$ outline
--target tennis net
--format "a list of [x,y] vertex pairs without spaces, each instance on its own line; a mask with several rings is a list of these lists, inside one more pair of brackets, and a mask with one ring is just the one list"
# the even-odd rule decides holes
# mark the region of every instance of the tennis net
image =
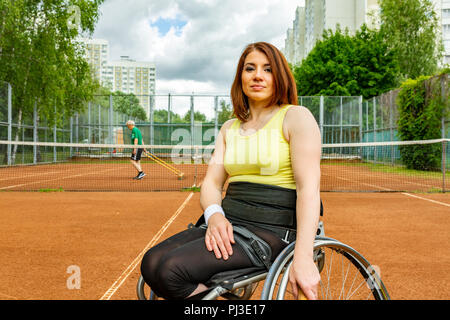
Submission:
[[[214,146],[168,145],[141,145],[147,152],[142,153],[141,166],[146,175],[142,180],[132,179],[138,173],[130,162],[132,145],[102,144],[49,143],[0,141],[0,191],[172,191],[189,190],[199,186],[204,178]],[[326,144],[322,145],[321,176],[321,192],[446,192],[449,188],[450,166],[449,139],[397,142]]]

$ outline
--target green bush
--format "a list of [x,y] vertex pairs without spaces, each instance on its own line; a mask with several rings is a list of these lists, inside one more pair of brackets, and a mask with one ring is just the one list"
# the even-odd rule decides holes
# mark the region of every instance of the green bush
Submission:
[[[414,80],[410,79],[405,81],[402,85],[397,100],[399,111],[398,130],[401,141],[438,139],[441,138],[441,120],[443,116],[448,97],[441,94],[441,77],[447,77],[446,73],[434,77],[426,76],[422,76]],[[403,146],[399,148],[403,162],[408,169],[424,170],[428,171],[433,170],[440,169],[442,153],[442,144],[429,144],[423,145]]]

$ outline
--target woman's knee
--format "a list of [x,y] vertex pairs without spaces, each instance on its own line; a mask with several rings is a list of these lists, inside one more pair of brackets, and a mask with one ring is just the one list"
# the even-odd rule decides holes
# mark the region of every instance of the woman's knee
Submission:
[[145,281],[157,295],[167,299],[184,299],[196,288],[196,284],[189,280],[189,273],[185,270],[183,261],[179,256],[169,253],[166,254],[155,259],[155,256],[148,252],[144,257],[141,266],[141,272]]

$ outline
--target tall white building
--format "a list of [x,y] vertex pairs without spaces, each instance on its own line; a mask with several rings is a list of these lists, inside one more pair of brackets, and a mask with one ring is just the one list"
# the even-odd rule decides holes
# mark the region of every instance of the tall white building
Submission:
[[443,59],[442,64],[450,64],[450,0],[433,0],[434,6],[435,6],[435,10],[438,16],[440,25],[441,25],[442,39],[445,51]]
[[94,77],[99,80],[102,85],[112,91],[120,91],[126,93],[134,93],[140,101],[140,105],[147,111],[149,107],[149,95],[155,94],[156,70],[155,64],[151,62],[146,62],[136,61],[127,56],[122,56],[120,60],[114,61],[109,61],[109,44],[107,40],[99,39],[82,39],[86,46],[86,58],[92,69]]
[[[305,0],[305,7],[297,7],[293,23],[293,27],[288,29],[285,41],[284,53],[288,61],[293,64],[300,63],[309,53],[314,47],[317,41],[321,38],[323,31],[329,29],[335,30],[338,23],[343,31],[347,27],[352,34],[359,29],[364,22],[370,27],[377,27],[379,23],[379,9],[378,0]],[[442,34],[442,39],[445,51],[441,65],[450,64],[450,0],[432,0],[436,12],[438,16]]]
[[121,56],[121,60],[108,62],[105,66],[103,76],[102,78],[106,86],[107,86],[113,91],[120,91],[126,93],[132,93],[136,95],[140,102],[140,105],[147,111],[149,107],[149,95],[155,95],[156,69],[155,64],[150,62],[142,62],[136,61],[127,56]]
[[80,40],[84,43],[86,51],[86,59],[90,65],[94,76],[97,80],[101,81],[102,79],[103,69],[106,64],[108,60],[109,54],[109,44],[107,40],[101,39],[92,39],[84,38]]
[[305,7],[297,7],[292,30],[288,30],[285,45],[284,52],[288,61],[293,64],[300,63],[309,53],[314,47],[317,41],[321,39],[324,31],[330,29],[335,31],[338,24],[342,30],[348,29],[350,33],[355,33],[364,22],[372,28],[374,22],[371,16],[377,17],[379,9],[377,0],[305,0]]

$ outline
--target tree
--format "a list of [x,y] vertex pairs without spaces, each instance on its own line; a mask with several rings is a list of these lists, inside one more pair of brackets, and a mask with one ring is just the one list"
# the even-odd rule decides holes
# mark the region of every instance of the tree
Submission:
[[139,99],[132,93],[127,94],[119,91],[115,91],[117,92],[112,93],[114,104],[113,102],[114,110],[138,119],[142,121],[146,121],[147,117],[146,112],[140,104]]
[[[90,100],[98,85],[91,76],[90,68],[84,57],[84,49],[82,44],[76,40],[81,33],[92,34],[99,15],[99,6],[104,0],[71,0],[67,1],[55,0],[32,1],[22,0],[0,0],[0,79],[10,83],[13,89],[13,102],[16,121],[19,126],[18,135],[22,121],[26,117],[32,117],[34,106],[37,106],[38,116],[47,120],[49,125],[60,124],[64,116],[69,117],[84,108],[84,102]],[[76,24],[70,23],[75,18]]]
[[[168,123],[168,110],[164,109],[155,109],[153,115],[153,119],[155,123]],[[184,122],[180,115],[175,113],[171,110],[170,113],[171,123],[182,123]]]
[[332,96],[362,96],[367,99],[395,88],[398,83],[398,65],[392,52],[388,52],[388,48],[378,31],[369,29],[365,24],[356,32],[355,36],[350,36],[348,30],[342,31],[338,25],[336,31],[328,30],[324,32],[322,40],[318,41],[313,49],[300,65],[295,66],[293,71],[299,96],[313,96],[317,95]]
[[233,114],[233,110],[230,104],[227,104],[225,100],[221,100],[220,103],[220,110],[218,113],[218,123],[221,124],[225,123],[227,120],[231,119]]
[[[202,113],[199,111],[194,111],[194,121],[201,122],[206,122],[206,115]],[[191,123],[191,110],[188,110],[183,118],[183,122],[187,123]]]
[[414,79],[422,75],[429,75],[435,73],[438,67],[438,63],[442,57],[443,49],[442,41],[440,40],[438,19],[431,0],[379,0],[380,12],[380,31],[389,50],[393,52],[399,64],[400,72],[403,79],[409,78]]

